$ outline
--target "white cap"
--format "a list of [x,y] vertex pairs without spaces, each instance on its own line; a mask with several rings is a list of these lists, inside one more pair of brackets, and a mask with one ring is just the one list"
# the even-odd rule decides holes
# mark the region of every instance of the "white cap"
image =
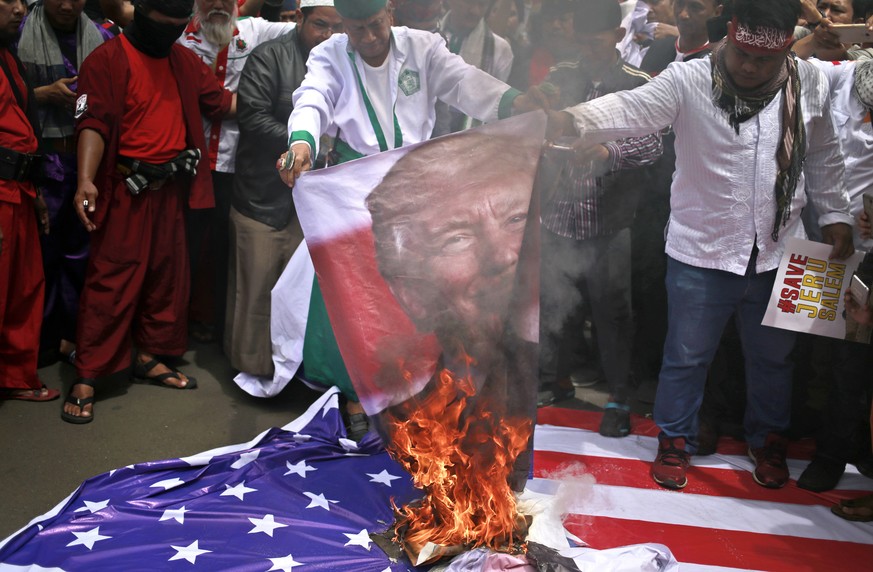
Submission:
[[299,0],[298,8],[302,8],[315,7],[334,7],[334,0]]

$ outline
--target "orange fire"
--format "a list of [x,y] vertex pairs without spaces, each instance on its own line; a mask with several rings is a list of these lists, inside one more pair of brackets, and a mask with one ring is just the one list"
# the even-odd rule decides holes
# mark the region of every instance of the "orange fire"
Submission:
[[507,480],[517,456],[526,448],[533,427],[530,419],[503,419],[502,409],[482,395],[477,396],[471,376],[459,377],[447,370],[442,370],[431,391],[401,418],[393,416],[385,421],[392,440],[388,450],[413,477],[414,485],[426,492],[423,500],[398,509],[397,528],[405,545],[420,548],[429,542],[442,546],[486,547],[502,551],[518,539],[519,520],[514,496]]

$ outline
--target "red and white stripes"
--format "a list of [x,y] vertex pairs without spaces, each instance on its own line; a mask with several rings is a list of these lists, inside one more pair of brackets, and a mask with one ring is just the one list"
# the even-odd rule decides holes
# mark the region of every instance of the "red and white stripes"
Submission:
[[592,475],[597,481],[588,497],[571,499],[564,527],[594,548],[603,549],[638,543],[660,543],[669,547],[684,570],[869,570],[873,564],[873,523],[853,523],[833,516],[828,507],[842,498],[851,498],[873,490],[873,481],[861,475],[850,465],[836,490],[821,494],[797,488],[795,481],[812,455],[812,442],[793,443],[789,450],[790,483],[783,489],[767,489],[756,484],[752,477],[753,464],[745,454],[746,444],[723,437],[714,456],[692,458],[687,487],[681,492],[664,490],[652,481],[648,470],[657,450],[657,427],[649,420],[635,417],[633,434],[623,439],[604,438],[597,433],[601,413],[547,408],[540,410],[535,436],[534,478],[529,487],[544,492],[555,489],[568,467]]

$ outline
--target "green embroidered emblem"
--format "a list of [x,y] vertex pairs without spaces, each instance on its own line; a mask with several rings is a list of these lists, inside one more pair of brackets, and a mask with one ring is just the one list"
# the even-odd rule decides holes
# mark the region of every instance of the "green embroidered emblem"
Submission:
[[410,96],[419,91],[420,89],[420,81],[418,72],[413,70],[406,69],[399,74],[398,81],[398,86],[406,96]]

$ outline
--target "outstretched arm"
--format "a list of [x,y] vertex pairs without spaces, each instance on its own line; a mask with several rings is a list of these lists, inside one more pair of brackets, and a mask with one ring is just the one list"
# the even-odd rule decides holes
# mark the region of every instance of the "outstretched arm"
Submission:
[[[632,137],[639,137],[659,132],[676,121],[680,107],[680,95],[677,87],[676,66],[672,65],[649,82],[634,89],[613,93],[566,109],[561,113],[571,115],[574,131],[585,138],[588,143],[600,143]],[[558,115],[552,120],[566,130],[567,126],[567,116]]]

